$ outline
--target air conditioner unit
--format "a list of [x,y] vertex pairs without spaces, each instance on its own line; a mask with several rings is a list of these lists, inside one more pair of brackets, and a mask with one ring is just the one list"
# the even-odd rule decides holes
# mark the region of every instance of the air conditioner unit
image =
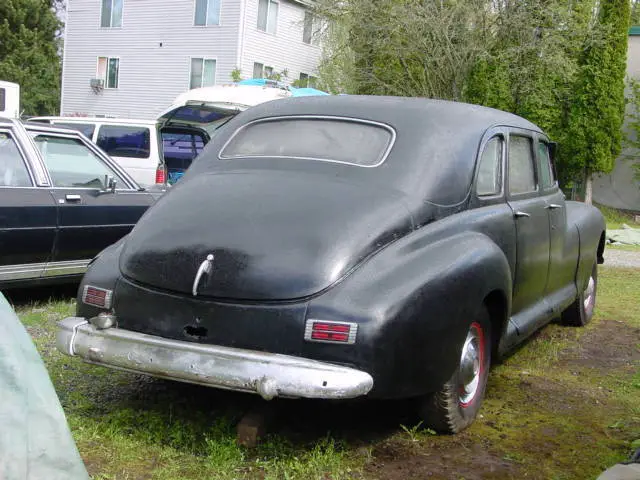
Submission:
[[99,93],[98,92],[103,90],[104,88],[104,79],[98,78],[94,78],[90,79],[90,86],[95,93]]

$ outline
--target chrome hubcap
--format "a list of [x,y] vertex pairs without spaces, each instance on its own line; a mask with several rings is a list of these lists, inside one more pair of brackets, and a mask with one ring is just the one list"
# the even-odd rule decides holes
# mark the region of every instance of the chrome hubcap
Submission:
[[584,292],[584,308],[586,315],[590,315],[593,309],[594,304],[595,292],[595,281],[592,275],[589,279],[588,284]]
[[472,401],[477,392],[480,382],[482,370],[483,351],[482,353],[483,344],[482,333],[479,327],[474,324],[469,331],[462,350],[459,371],[459,395],[460,403],[465,406]]

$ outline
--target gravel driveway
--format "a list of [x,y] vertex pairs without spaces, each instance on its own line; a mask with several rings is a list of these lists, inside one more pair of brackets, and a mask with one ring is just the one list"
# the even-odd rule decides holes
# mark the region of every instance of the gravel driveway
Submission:
[[604,266],[622,267],[631,268],[640,268],[640,251],[628,251],[609,248],[605,248],[604,257],[605,261]]

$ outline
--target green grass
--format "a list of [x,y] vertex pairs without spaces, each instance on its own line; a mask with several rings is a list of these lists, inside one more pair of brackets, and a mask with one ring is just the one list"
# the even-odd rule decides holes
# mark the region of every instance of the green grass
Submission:
[[455,436],[436,435],[407,419],[401,403],[330,404],[304,401],[276,401],[277,418],[268,435],[255,450],[236,445],[235,425],[257,397],[153,379],[86,364],[59,354],[54,347],[54,321],[73,313],[73,301],[60,301],[18,307],[19,316],[29,330],[49,370],[85,464],[94,479],[254,479],[439,478],[481,478],[589,479],[630,454],[633,442],[640,438],[640,364],[629,359],[640,350],[640,270],[601,268],[596,318],[585,328],[570,328],[552,323],[492,371],[482,413],[470,428]]

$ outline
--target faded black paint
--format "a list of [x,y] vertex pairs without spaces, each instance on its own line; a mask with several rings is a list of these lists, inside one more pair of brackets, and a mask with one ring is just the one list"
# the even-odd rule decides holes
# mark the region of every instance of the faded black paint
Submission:
[[[546,137],[536,126],[512,115],[479,107],[429,100],[356,97],[318,97],[270,102],[239,114],[215,136],[181,181],[145,215],[126,240],[102,253],[82,282],[113,289],[119,327],[170,338],[281,353],[349,365],[372,374],[374,381],[373,397],[403,397],[436,390],[455,370],[468,328],[487,298],[497,293],[505,300],[504,312],[491,320],[501,335],[493,340],[504,353],[567,307],[585,285],[605,223],[597,209],[565,200],[557,186],[511,199],[505,192],[487,199],[474,195],[477,156],[492,135],[526,134],[535,142]],[[260,118],[291,115],[324,115],[352,117],[386,123],[397,132],[397,141],[386,161],[377,168],[365,168],[307,160],[255,158],[220,160],[217,153],[238,127]],[[304,322],[309,318],[359,323],[356,345],[332,345],[303,341]],[[214,272],[194,299],[190,292],[197,269],[208,253],[215,253]],[[91,316],[97,312],[78,302],[78,316]],[[515,210],[530,213],[530,217],[515,218]],[[561,209],[548,209],[549,204],[559,204]],[[196,328],[205,335],[189,335]]]

